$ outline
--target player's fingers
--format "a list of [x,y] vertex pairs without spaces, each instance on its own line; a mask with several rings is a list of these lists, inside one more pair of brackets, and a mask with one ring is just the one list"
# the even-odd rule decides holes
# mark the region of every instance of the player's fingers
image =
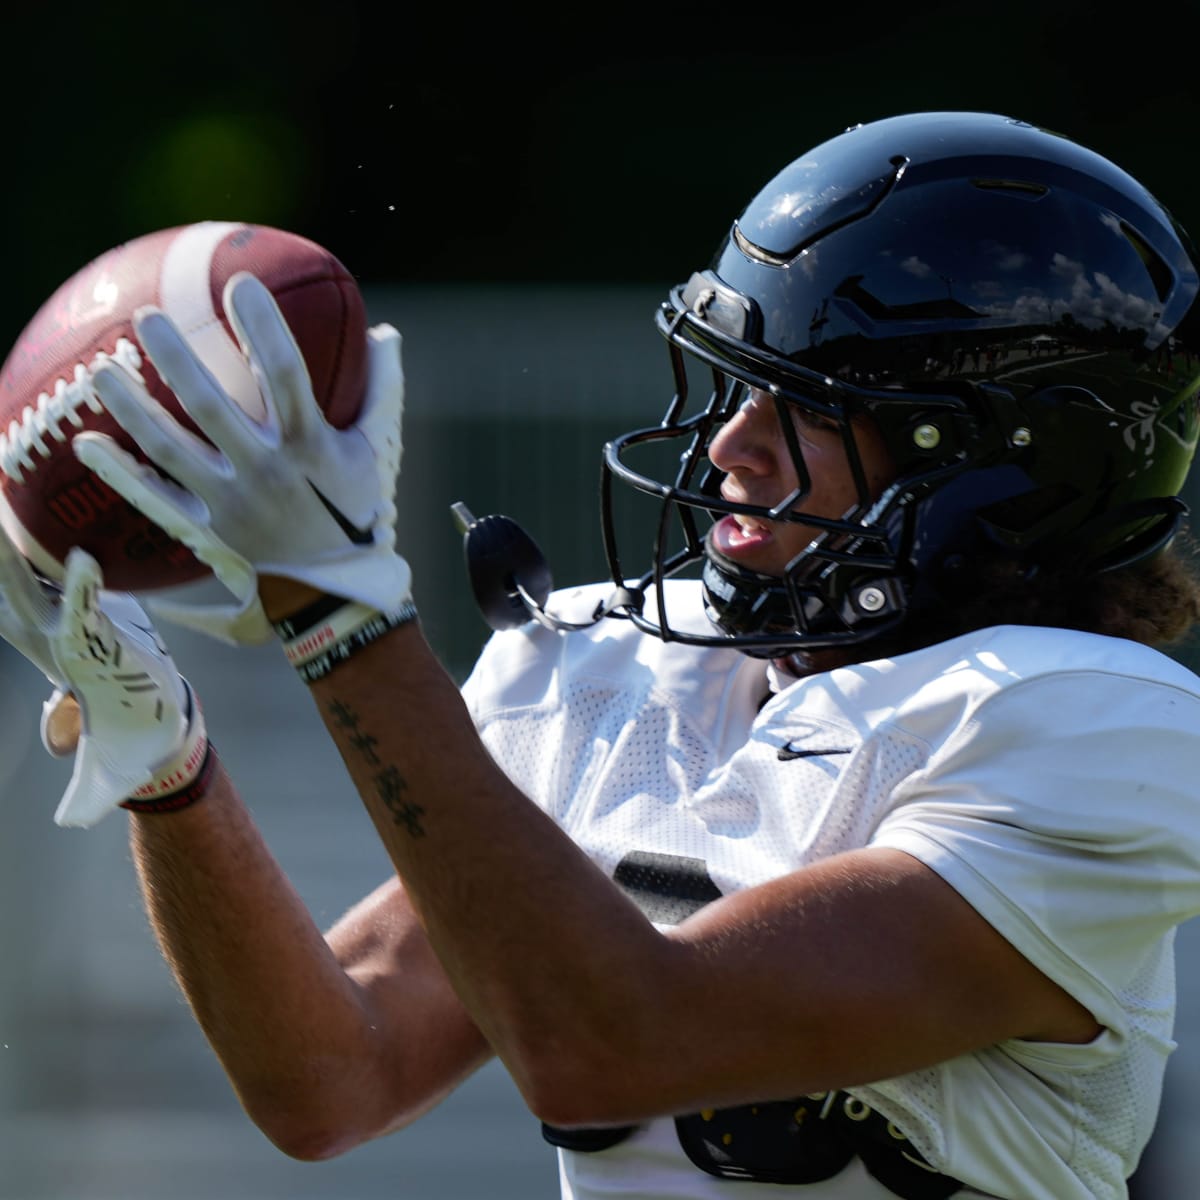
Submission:
[[99,591],[102,586],[102,574],[97,559],[80,547],[73,547],[69,552],[66,560],[63,587],[63,604],[68,607],[84,603],[93,610],[97,605]]
[[112,640],[99,637],[98,628],[102,623],[98,605],[99,592],[102,585],[101,570],[96,560],[77,546],[69,552],[66,562],[62,596],[62,617],[54,638],[56,655],[66,671],[70,659],[90,656],[105,662],[112,653]]
[[55,757],[61,757],[75,753],[81,733],[81,714],[78,702],[72,693],[57,688],[48,700],[44,702],[40,724],[41,739],[47,751]]
[[27,626],[36,629],[45,628],[52,618],[54,605],[34,575],[28,563],[6,536],[0,532],[0,587],[10,608]]
[[[86,431],[76,435],[73,441],[74,452],[78,460],[135,508],[174,537],[179,538],[182,533],[207,522],[208,507],[195,493],[187,489],[189,471],[186,463],[177,470],[181,486],[165,478],[155,469],[140,462],[106,435]],[[176,474],[169,466],[163,468]]]
[[[134,317],[134,326],[143,348],[183,408],[210,441],[236,463],[260,454],[264,438],[274,440],[270,428],[254,420],[228,395],[172,321],[159,308],[147,307],[138,310]],[[142,408],[155,418],[162,429],[171,431],[176,441],[197,453],[209,446],[173,420],[166,424],[170,414],[143,391]],[[113,412],[124,426],[123,414]],[[126,426],[136,438],[138,433]]]
[[[93,372],[93,386],[105,407],[153,463],[188,487],[203,486],[212,476],[222,480],[229,475],[229,464],[219,451],[186,429],[120,366],[106,361]],[[81,434],[73,440],[78,456]]]
[[368,375],[367,402],[385,405],[398,422],[403,413],[405,390],[405,378],[402,359],[403,339],[399,331],[389,324],[378,324],[368,329]]
[[386,494],[390,494],[392,485],[399,471],[402,453],[402,421],[405,391],[405,382],[401,356],[402,340],[398,331],[389,325],[378,325],[368,330],[368,384],[365,402],[354,426],[371,448]]
[[269,412],[273,414],[285,438],[303,440],[313,422],[325,420],[314,399],[311,381],[302,353],[273,296],[263,283],[247,272],[239,272],[226,283],[223,300],[226,313],[260,387]]
[[253,590],[255,575],[248,563],[230,550],[211,529],[209,508],[198,495],[164,478],[151,468],[144,466],[105,435],[86,431],[76,435],[73,441],[76,457],[123,498],[171,537],[187,546],[199,560],[211,568],[218,579],[237,595]]

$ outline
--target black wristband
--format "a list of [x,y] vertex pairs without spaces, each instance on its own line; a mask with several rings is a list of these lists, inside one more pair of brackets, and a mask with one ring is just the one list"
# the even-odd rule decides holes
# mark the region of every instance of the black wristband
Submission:
[[272,623],[273,628],[281,640],[285,642],[292,641],[308,630],[324,621],[334,612],[350,603],[345,597],[323,594],[307,606],[287,617]]
[[417,619],[418,614],[415,604],[408,600],[398,609],[390,613],[380,613],[322,652],[302,663],[296,665],[297,672],[304,681],[310,684],[328,675],[333,669],[376,640],[393,629]]

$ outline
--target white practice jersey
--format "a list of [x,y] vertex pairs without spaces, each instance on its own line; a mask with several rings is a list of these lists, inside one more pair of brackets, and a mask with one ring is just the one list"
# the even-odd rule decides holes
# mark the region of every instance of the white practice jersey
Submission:
[[[905,655],[794,680],[737,651],[662,642],[621,619],[606,619],[584,632],[558,634],[535,624],[492,636],[463,690],[485,743],[515,784],[554,818],[660,927],[676,923],[705,902],[849,849],[876,845],[903,849],[938,872],[1035,965],[1092,1012],[1105,1031],[1089,1045],[1012,1041],[835,1096],[884,1124],[935,1169],[966,1184],[955,1196],[1066,1200],[1120,1197],[1155,1124],[1174,1017],[1173,929],[1200,908],[1200,680],[1176,661],[1130,641],[1054,629],[1008,626],[983,630]],[[660,1119],[600,1151],[559,1150],[566,1200],[767,1200],[779,1187],[706,1174],[685,1155],[673,1119]],[[783,1189],[809,1198],[895,1198],[856,1158],[830,1179]],[[550,610],[583,619],[609,588],[584,588],[555,594]],[[697,625],[703,627],[697,584],[675,582]]]

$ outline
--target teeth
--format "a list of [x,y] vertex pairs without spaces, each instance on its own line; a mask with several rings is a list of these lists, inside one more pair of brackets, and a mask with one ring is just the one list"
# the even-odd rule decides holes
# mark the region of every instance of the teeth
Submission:
[[735,515],[735,520],[741,530],[746,533],[764,532],[767,528],[766,524],[755,518],[743,515]]

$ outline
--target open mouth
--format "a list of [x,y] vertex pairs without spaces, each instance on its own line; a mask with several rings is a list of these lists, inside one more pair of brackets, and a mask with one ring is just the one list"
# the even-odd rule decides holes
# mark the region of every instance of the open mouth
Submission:
[[774,538],[770,524],[759,519],[741,514],[731,514],[723,517],[716,523],[711,532],[712,542],[718,551],[734,559],[743,558],[765,546]]

